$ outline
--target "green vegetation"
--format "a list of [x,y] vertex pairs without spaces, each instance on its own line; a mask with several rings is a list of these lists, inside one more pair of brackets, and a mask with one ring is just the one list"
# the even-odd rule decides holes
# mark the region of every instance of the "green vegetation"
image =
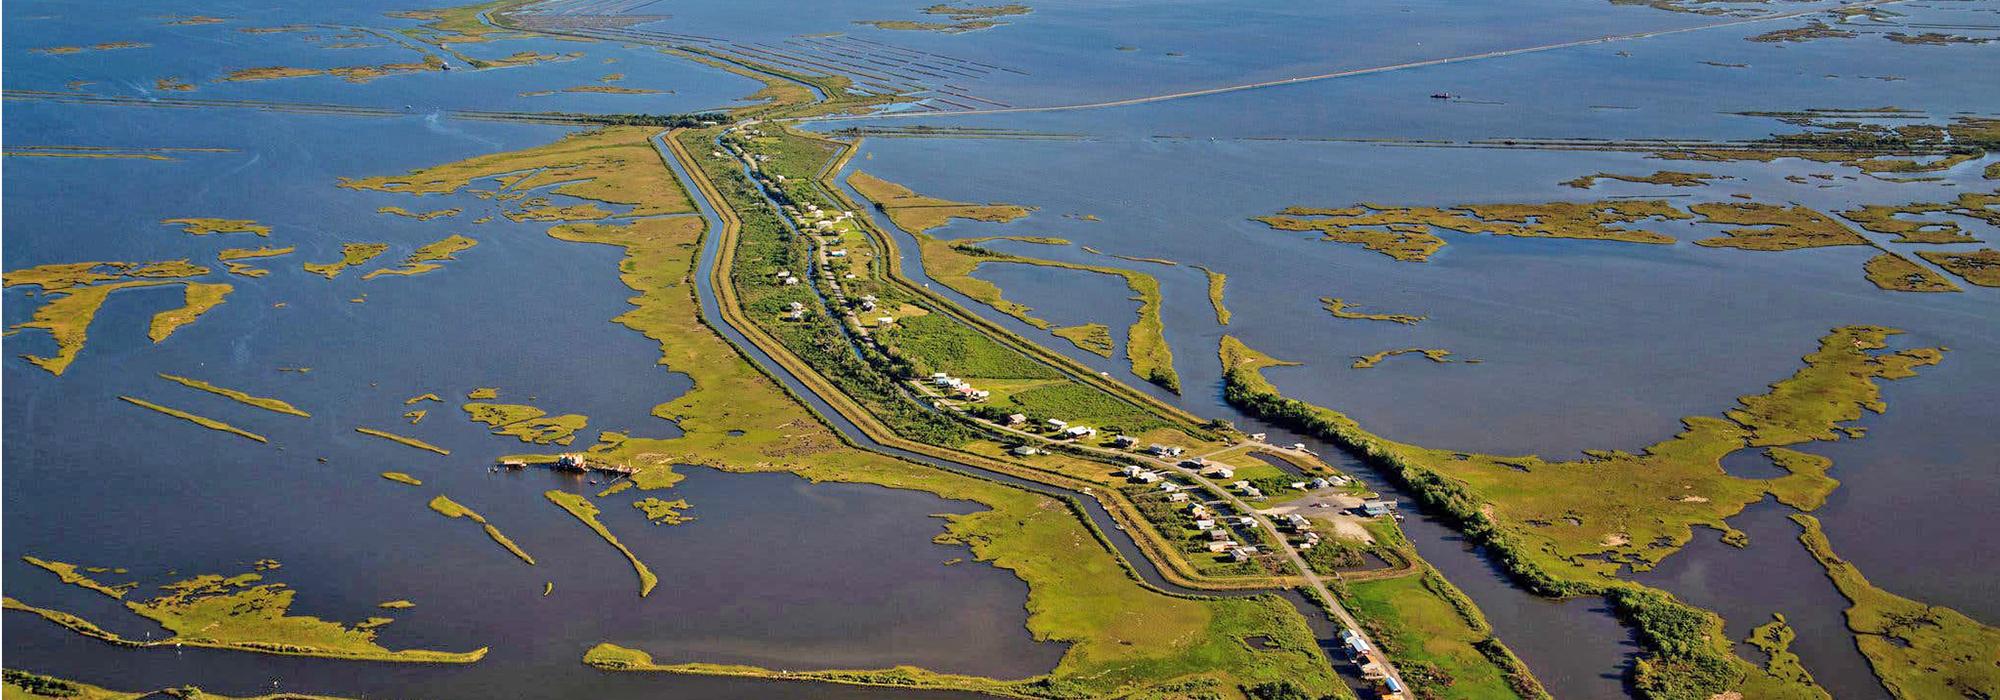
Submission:
[[526,443],[568,445],[574,441],[577,432],[587,427],[587,416],[572,414],[549,416],[542,410],[533,406],[513,404],[481,403],[463,403],[462,408],[473,422],[483,423],[493,428],[493,434],[514,436]]
[[1208,296],[1215,314],[1218,325],[1229,325],[1231,314],[1224,304],[1225,289],[1227,278],[1226,274],[1215,271],[1205,266],[1195,265],[1206,274]]
[[549,490],[544,493],[545,498],[568,512],[627,558],[632,565],[640,580],[640,596],[645,598],[658,583],[658,578],[641,560],[616,538],[597,518],[600,511],[597,506],[582,496],[558,490]]
[[[1014,572],[1029,584],[1029,626],[1037,638],[1068,644],[1063,663],[1047,676],[1009,683],[1074,696],[1109,696],[1196,679],[1219,679],[1225,687],[1290,679],[1315,693],[1334,693],[1339,686],[1303,623],[1284,601],[1271,596],[1214,600],[1170,596],[1140,584],[1070,503],[1055,498],[854,448],[703,324],[690,278],[702,229],[700,218],[637,219],[626,225],[574,224],[554,227],[548,233],[559,240],[617,246],[625,252],[619,278],[633,290],[633,309],[615,320],[660,343],[661,363],[694,379],[690,392],[654,409],[655,415],[674,420],[684,434],[671,440],[632,436],[588,448],[592,461],[632,467],[634,488],[660,488],[677,482],[676,464],[698,464],[733,471],[790,471],[810,479],[875,484],[977,502],[991,510],[947,517],[948,537],[971,545],[972,556]],[[726,314],[738,308],[728,275],[718,275],[717,291]],[[725,271],[754,265],[752,257],[734,265],[727,258],[741,254],[734,243],[723,246]],[[1250,648],[1239,640],[1259,635],[1273,638],[1273,648]],[[721,206],[725,219],[769,213]],[[704,165],[682,153],[685,163],[716,168],[715,179],[722,181],[728,164]],[[685,137],[704,153],[709,149],[699,132]],[[690,167],[705,188],[704,168]],[[770,271],[751,268],[746,274],[768,277]]]
[[644,512],[649,520],[656,524],[677,525],[694,520],[692,516],[686,516],[683,512],[691,506],[684,498],[670,501],[652,497],[647,497],[634,502],[633,507]]
[[1802,206],[1785,206],[1746,202],[1718,203],[1693,204],[1688,209],[1711,223],[1757,227],[1724,229],[1724,236],[1698,240],[1695,244],[1712,247],[1728,247],[1760,251],[1780,251],[1841,245],[1869,245],[1868,240],[1827,215]]
[[160,378],[191,388],[225,397],[243,404],[274,412],[301,417],[310,417],[310,414],[297,408],[291,404],[279,399],[254,396],[240,391],[217,386],[208,382],[164,373],[157,373]]
[[1055,370],[1010,349],[992,342],[972,329],[941,315],[906,316],[892,328],[878,332],[882,339],[894,345],[892,357],[908,361],[912,377],[940,371],[963,377],[1039,379],[1056,379],[1060,376]]
[[848,178],[847,183],[872,202],[898,227],[913,234],[927,233],[931,229],[942,226],[954,218],[993,222],[1008,222],[1028,215],[1033,209],[1016,205],[996,203],[980,205],[947,200],[920,195],[904,186],[878,178],[862,171],[855,171]]
[[536,564],[534,559],[480,514],[458,503],[443,495],[439,495],[429,502],[429,507],[445,517],[454,519],[465,518],[479,524],[491,539],[517,557],[531,566]]
[[2000,287],[2000,250],[1988,248],[1965,252],[1927,251],[1917,251],[1918,256],[1962,278],[1972,284],[1985,287]]
[[1898,236],[1896,243],[1947,244],[1980,242],[1954,221],[1914,220],[1899,217],[1942,213],[1982,220],[1989,224],[2000,225],[2000,213],[1991,208],[2000,204],[2000,193],[1963,193],[1953,202],[1932,203],[1920,202],[1901,205],[1865,205],[1858,209],[1837,212],[1866,230]]
[[1112,357],[1114,346],[1108,326],[1098,323],[1089,323],[1081,325],[1055,328],[1051,332],[1057,336],[1068,340],[1079,348],[1106,358]]
[[112,586],[105,585],[82,573],[83,568],[76,565],[62,562],[43,560],[33,556],[22,556],[23,561],[53,573],[65,584],[75,585],[117,599],[123,599],[126,593],[140,585],[134,582]]
[[227,219],[223,218],[192,217],[163,219],[160,223],[168,225],[180,225],[185,233],[199,236],[217,233],[253,233],[261,237],[268,237],[272,229],[267,225],[260,224],[253,220]]
[[[524,150],[492,154],[418,170],[403,176],[342,179],[340,187],[417,194],[455,193],[480,180],[494,179],[504,193],[523,193],[547,188],[551,194],[631,207],[623,216],[635,217],[690,212],[692,207],[677,181],[665,166],[649,140],[659,129],[644,127],[610,127],[571,134],[552,144]],[[589,206],[589,212],[525,204],[527,200],[518,200],[521,208],[508,212],[511,217],[549,221],[607,218],[611,214]]]
[[150,321],[149,336],[152,342],[159,343],[171,336],[177,329],[193,322],[206,312],[220,305],[233,290],[233,285],[222,283],[199,283],[189,282],[184,284],[184,306],[160,312],[154,315]]
[[1774,613],[1773,621],[1755,628],[1745,641],[1765,653],[1768,658],[1764,671],[1775,677],[1804,686],[1813,686],[1817,683],[1801,663],[1798,655],[1790,651],[1790,646],[1796,637],[1796,632],[1791,628],[1783,615]]
[[1349,583],[1345,600],[1370,634],[1397,665],[1405,681],[1417,690],[1419,697],[1488,698],[1545,698],[1549,696],[1493,634],[1490,626],[1467,597],[1427,565],[1419,575]]
[[438,241],[419,247],[406,257],[404,263],[398,267],[377,269],[364,274],[362,279],[366,280],[385,275],[412,276],[440,269],[439,261],[453,260],[456,253],[475,246],[477,240],[454,234]]
[[1389,357],[1410,354],[1420,354],[1435,363],[1448,363],[1453,361],[1448,358],[1453,354],[1450,350],[1440,349],[1414,348],[1404,348],[1383,351],[1361,356],[1357,356],[1350,366],[1355,369],[1363,369],[1375,367]]
[[194,686],[167,688],[146,692],[130,692],[116,691],[90,684],[47,676],[9,668],[0,673],[0,696],[8,700],[143,700],[153,698],[185,698],[195,700],[342,700],[333,697],[292,693],[239,698],[206,692]]
[[161,285],[168,282],[137,280],[84,287],[65,290],[37,309],[29,321],[15,325],[13,329],[40,329],[48,331],[58,347],[56,355],[46,357],[29,355],[22,356],[30,362],[54,375],[62,375],[81,351],[87,339],[87,329],[109,294],[115,291]]
[[262,277],[268,275],[269,271],[239,261],[243,260],[287,255],[295,251],[295,247],[276,248],[265,246],[254,248],[229,248],[218,252],[218,260],[224,262],[228,272],[251,277]]
[[347,243],[342,245],[342,259],[327,263],[306,263],[302,266],[305,271],[323,276],[330,280],[335,278],[347,268],[365,263],[386,251],[389,245],[381,243]]
[[1320,232],[1326,241],[1356,244],[1404,262],[1423,262],[1445,245],[1445,240],[1431,232],[1432,227],[1468,234],[1547,238],[1571,238],[1657,244],[1673,243],[1673,238],[1660,233],[1622,226],[1648,221],[1693,218],[1662,200],[1608,200],[1585,203],[1557,202],[1538,204],[1482,204],[1445,208],[1423,207],[1390,207],[1364,203],[1346,208],[1287,207],[1276,215],[1254,218],[1278,230]]
[[[1580,461],[1550,462],[1537,457],[1501,457],[1431,449],[1393,442],[1368,432],[1345,415],[1281,396],[1261,375],[1262,368],[1284,364],[1225,337],[1222,349],[1227,400],[1254,415],[1336,442],[1399,479],[1414,493],[1446,514],[1529,589],[1545,595],[1609,595],[1615,610],[1636,629],[1647,652],[1635,671],[1635,683],[1648,698],[1700,698],[1739,688],[1746,697],[1824,697],[1822,690],[1777,677],[1734,657],[1714,615],[1682,604],[1664,593],[1615,579],[1621,568],[1646,569],[1690,540],[1696,525],[1708,526],[1739,543],[1745,538],[1723,520],[1768,495],[1801,510],[1815,509],[1838,484],[1825,475],[1830,459],[1783,448],[1798,443],[1860,437],[1860,429],[1839,424],[1885,409],[1877,381],[1914,376],[1917,368],[1941,361],[1944,351],[1931,347],[1882,353],[1892,329],[1868,326],[1834,328],[1794,375],[1771,385],[1769,392],[1742,397],[1722,418],[1699,416],[1683,419],[1684,432],[1637,454],[1597,449]],[[1722,456],[1747,447],[1763,447],[1789,475],[1771,480],[1730,477],[1720,466]]]
[[422,212],[414,212],[399,206],[386,206],[378,208],[378,213],[389,214],[414,219],[418,221],[427,221],[437,218],[455,216],[463,212],[458,208],[452,208]]
[[371,428],[357,427],[356,432],[389,440],[412,447],[436,453],[440,455],[449,455],[450,451],[417,439],[403,436]]
[[1614,180],[1632,183],[1662,185],[1677,187],[1703,187],[1711,181],[1728,178],[1707,173],[1695,173],[1663,170],[1644,176],[1636,176],[1622,175],[1600,172],[1560,183],[1565,186],[1581,189],[1590,189],[1600,180]]
[[1819,39],[1838,38],[1852,38],[1858,35],[1855,32],[1834,28],[1817,19],[1812,19],[1806,26],[1772,31],[1748,37],[1749,41],[1766,43],[1803,42]]
[[1855,634],[1858,647],[1869,660],[1878,679],[1899,699],[2000,696],[2000,630],[1983,624],[1949,608],[1924,604],[1875,587],[1852,564],[1835,555],[1816,518],[1802,514],[1791,516],[1802,528],[1800,540],[1824,568],[1831,580],[1852,605],[1846,611],[1847,624]]
[[447,65],[442,58],[426,54],[421,62],[402,62],[322,68],[313,68],[282,66],[263,66],[233,70],[218,80],[225,82],[244,82],[318,76],[338,76],[351,83],[365,83],[388,75],[445,70]]
[[133,647],[185,646],[356,660],[434,663],[471,663],[485,656],[486,647],[464,653],[423,650],[388,650],[375,642],[372,626],[351,626],[314,617],[287,615],[297,592],[279,583],[262,583],[262,574],[246,573],[230,577],[211,574],[165,584],[161,596],[141,601],[128,600],[123,604],[130,612],[159,624],[172,634],[160,639],[130,640],[73,614],[30,605],[9,597],[4,600],[5,609],[30,612],[89,637],[117,645]]
[[1398,314],[1388,313],[1370,313],[1353,311],[1354,307],[1341,298],[1323,296],[1320,300],[1324,308],[1331,314],[1337,318],[1355,320],[1365,320],[1386,321],[1409,325],[1413,325],[1427,319],[1425,315]]
[[269,442],[264,436],[249,432],[223,422],[128,396],[118,396],[121,400],[161,413],[197,424],[203,427],[233,434],[262,443]]
[[902,186],[856,171],[847,182],[877,205],[898,226],[916,237],[925,271],[933,279],[965,295],[1040,328],[1049,328],[1048,322],[1028,315],[1029,308],[1003,299],[999,287],[970,275],[978,266],[987,263],[1018,263],[1077,270],[1122,277],[1140,302],[1139,319],[1127,331],[1126,353],[1135,375],[1178,393],[1179,382],[1160,316],[1161,300],[1157,279],[1148,274],[1126,269],[1070,263],[1001,253],[978,247],[978,243],[1000,239],[1052,244],[1068,244],[1060,239],[1025,237],[985,237],[942,241],[922,233],[955,217],[1004,222],[1026,215],[1030,210],[1012,205],[971,205],[924,197]]
[[406,473],[390,471],[381,473],[382,478],[412,486],[420,486],[424,483],[421,480]]
[[1932,270],[1917,264],[1895,253],[1884,251],[1867,261],[1864,267],[1867,278],[1879,288],[1892,291],[1921,292],[1957,292],[1962,290],[1948,279]]

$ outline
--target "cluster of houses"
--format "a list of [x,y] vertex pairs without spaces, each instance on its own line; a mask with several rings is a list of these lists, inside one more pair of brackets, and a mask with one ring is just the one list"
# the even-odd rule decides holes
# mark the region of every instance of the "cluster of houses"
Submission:
[[990,392],[974,388],[963,379],[954,377],[945,372],[935,372],[930,375],[929,380],[933,386],[957,398],[969,401],[984,401],[990,397]]
[[1307,518],[1297,513],[1285,515],[1279,522],[1279,529],[1301,535],[1304,541],[1297,547],[1301,550],[1310,550],[1320,542],[1321,536],[1311,525]]
[[1340,636],[1342,649],[1349,660],[1358,665],[1363,679],[1377,683],[1382,690],[1381,697],[1390,698],[1401,697],[1404,690],[1403,685],[1387,673],[1386,669],[1376,657],[1378,652],[1354,629],[1344,629]]
[[1098,432],[1096,428],[1081,426],[1072,426],[1066,421],[1054,418],[1045,420],[1044,425],[1048,430],[1068,439],[1080,439],[1094,436]]

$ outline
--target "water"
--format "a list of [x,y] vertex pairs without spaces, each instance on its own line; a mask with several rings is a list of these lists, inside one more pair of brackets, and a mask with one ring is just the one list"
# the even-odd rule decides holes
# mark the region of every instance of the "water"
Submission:
[[[616,506],[605,521],[663,577],[660,591],[642,602],[623,558],[541,498],[545,488],[601,489],[541,473],[489,474],[490,458],[526,447],[461,420],[454,405],[470,387],[501,386],[503,398],[591,416],[591,429],[674,436],[649,410],[686,390],[687,379],[655,365],[657,345],[607,320],[626,310],[615,249],[553,242],[535,225],[469,223],[489,202],[335,190],[335,177],[385,174],[554,140],[556,127],[426,118],[441,109],[681,112],[731,105],[758,84],[635,45],[538,39],[453,47],[484,58],[525,50],[586,54],[576,60],[500,70],[417,73],[352,85],[335,78],[215,83],[230,70],[261,65],[336,66],[414,60],[379,34],[370,48],[329,49],[296,33],[244,34],[236,28],[296,23],[399,29],[392,2],[303,6],[204,0],[172,11],[231,17],[224,25],[172,26],[116,3],[47,0],[6,6],[8,88],[59,91],[78,79],[95,95],[330,103],[406,109],[409,117],[369,118],[9,102],[8,144],[233,148],[166,161],[8,158],[6,268],[84,260],[210,259],[222,246],[298,245],[264,280],[237,278],[229,302],[157,346],[143,336],[149,314],[178,304],[173,290],[120,291],[105,307],[78,362],[60,379],[10,357],[5,363],[8,595],[79,610],[120,631],[144,632],[105,603],[18,561],[22,554],[164,574],[235,570],[268,556],[301,591],[296,612],[354,621],[393,597],[419,602],[381,633],[388,647],[495,648],[487,662],[465,667],[368,666],[214,651],[117,650],[20,615],[5,617],[10,664],[129,688],[189,682],[240,694],[269,687],[372,697],[489,697],[494,694],[877,697],[886,690],[593,672],[577,660],[597,640],[643,647],[660,658],[807,668],[914,665],[1015,678],[1048,670],[1062,649],[1027,637],[1019,580],[930,541],[938,514],[970,507],[921,494],[698,470],[665,497],[691,500],[696,522],[659,528]],[[1942,199],[1991,188],[1974,162],[1925,183],[1888,183],[1828,163],[1683,163],[1636,154],[1391,146],[1339,139],[1756,138],[1793,128],[1737,111],[1893,105],[1939,115],[2000,112],[2000,96],[1970,87],[1995,71],[1991,50],[1888,44],[1872,26],[1859,39],[1764,45],[1743,37],[1804,22],[1788,20],[1103,110],[881,121],[887,125],[987,126],[1081,134],[1077,141],[871,139],[851,165],[938,197],[1040,206],[1017,224],[954,223],[934,235],[1053,234],[1112,253],[1179,260],[1173,268],[1020,243],[996,249],[1156,274],[1185,395],[1174,396],[1131,377],[1121,350],[1136,305],[1115,277],[1003,264],[978,271],[1051,322],[1113,324],[1114,358],[1100,358],[1006,317],[996,321],[1200,414],[1257,426],[1222,403],[1214,347],[1224,333],[1304,366],[1269,373],[1285,393],[1346,411],[1379,433],[1420,444],[1563,459],[1587,448],[1639,449],[1787,374],[1830,326],[1872,322],[1910,330],[1900,346],[1951,346],[1946,363],[1884,387],[1889,413],[1864,419],[1868,438],[1803,448],[1833,458],[1842,487],[1818,513],[1836,549],[1889,590],[1993,622],[1999,545],[1976,536],[2000,487],[1993,468],[1995,408],[1974,390],[1999,373],[1993,289],[1927,296],[1881,293],[1860,277],[1865,248],[1759,253],[1704,248],[1456,236],[1430,264],[1408,264],[1247,220],[1292,204],[1447,204],[1663,195],[1684,203],[1744,194],[1823,208]],[[992,30],[955,35],[860,28],[853,19],[920,19],[907,4],[860,0],[799,7],[758,2],[640,8],[673,15],[643,28],[797,48],[796,35],[827,32],[1009,68],[958,82],[967,93],[1012,106],[1090,102],[1711,23],[1717,19],[1608,4],[1383,2],[1320,7],[1051,2]],[[1784,507],[1763,503],[1731,522],[1754,540],[1744,551],[1702,537],[1642,579],[1724,614],[1736,639],[1777,610],[1792,618],[1806,665],[1840,698],[1879,695],[1839,623],[1839,598],[1794,543]],[[1598,600],[1549,601],[1524,594],[1445,526],[1415,514],[1404,526],[1421,553],[1478,602],[1497,630],[1559,697],[1613,697],[1636,646]],[[452,232],[481,239],[442,271],[414,278],[319,280],[296,265],[334,258],[342,241],[388,241],[384,262]],[[1737,178],[1696,191],[1607,182],[1586,193],[1555,184],[1591,172],[1641,173],[1693,169]],[[154,379],[162,370],[298,403],[312,420],[268,414]],[[542,562],[526,568],[471,527],[423,508],[439,492],[482,512]],[[179,216],[253,217],[278,229],[271,239],[187,236],[156,221]],[[273,438],[270,447],[201,429],[116,401],[125,393],[223,419]],[[1909,24],[1980,25],[1988,3],[1897,4]],[[1409,357],[1350,371],[1351,356],[1403,346],[1445,347],[1482,364],[1436,364]],[[1339,296],[1367,311],[1427,314],[1418,326],[1332,319],[1318,297]],[[595,83],[611,72],[659,95],[520,94]],[[1228,274],[1231,325],[1216,325],[1197,263]],[[444,458],[351,432],[360,424],[410,434],[452,449]],[[140,40],[152,48],[47,56],[29,48]],[[403,400],[430,391],[446,398],[421,425],[402,425]],[[373,213],[386,205],[468,212],[427,224]],[[31,331],[5,339],[8,356],[53,350]],[[32,300],[10,289],[5,322],[27,320]],[[153,81],[173,75],[200,89],[162,94]],[[427,481],[414,489],[375,476],[403,470]],[[1958,220],[1989,242],[1996,228]],[[1836,173],[1804,186],[1784,177]]]

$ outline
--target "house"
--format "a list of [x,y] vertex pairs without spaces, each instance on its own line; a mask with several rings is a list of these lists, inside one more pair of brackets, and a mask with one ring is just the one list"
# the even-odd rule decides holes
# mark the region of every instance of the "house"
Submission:
[[782,285],[787,286],[797,286],[800,282],[799,278],[795,277],[788,277],[783,279]]
[[847,251],[844,249],[837,249],[827,252],[828,257],[843,258],[847,256]]
[[944,373],[941,372],[937,373],[933,373],[930,378],[933,384],[937,386],[952,386],[960,381]]
[[1223,529],[1213,529],[1208,532],[1210,541],[1215,542],[1226,542],[1230,540],[1229,533]]
[[1306,518],[1295,513],[1285,516],[1285,522],[1292,529],[1303,532],[1308,532],[1311,530],[1310,525]]
[[1197,530],[1206,531],[1214,530],[1215,522],[1209,519],[1200,519],[1193,522]]
[[1229,550],[1230,561],[1240,563],[1252,560],[1252,548],[1240,546]]
[[1288,483],[1289,488],[1296,490],[1307,490],[1307,482],[1301,481],[1297,481]]
[[1253,441],[1263,442],[1267,438],[1267,434],[1262,432],[1257,433],[1248,434],[1248,438]]
[[1235,489],[1240,491],[1249,489],[1251,486],[1247,480],[1239,480],[1230,484],[1230,488]]
[[1363,501],[1362,509],[1365,514],[1371,517],[1377,517],[1394,514],[1397,506],[1395,501],[1379,499]]
[[1243,489],[1243,495],[1248,498],[1255,499],[1260,499],[1264,498],[1264,494],[1260,490],[1253,486],[1250,486]]
[[1180,491],[1183,487],[1178,484],[1171,482],[1166,482],[1161,485],[1161,491],[1168,493],[1174,493]]
[[929,375],[929,379],[935,382],[949,378],[949,374],[942,372],[934,372]]
[[[1208,552],[1220,554],[1228,551],[1236,546],[1234,542],[1224,539],[1225,540],[1212,541],[1207,544]],[[1210,534],[1221,534],[1221,530],[1212,530]]]
[[1068,426],[1068,422],[1058,419],[1051,418],[1046,420],[1045,423],[1049,428],[1056,430],[1065,430]]
[[1224,465],[1216,464],[1209,466],[1201,471],[1202,475],[1207,477],[1223,479],[1233,478],[1234,474],[1234,470]]
[[1312,489],[1321,489],[1330,487],[1332,485],[1327,478],[1314,478],[1309,484]]
[[1014,448],[1009,452],[1015,456],[1025,457],[1032,456],[1040,453],[1040,451],[1030,446],[1023,445]]
[[1177,492],[1170,493],[1168,497],[1169,502],[1179,503],[1180,502],[1186,502],[1188,499],[1188,494],[1182,491],[1175,491]]
[[1127,465],[1122,468],[1121,473],[1128,478],[1134,478],[1144,471],[1144,469],[1136,465]]
[[1144,471],[1134,477],[1138,482],[1148,484],[1157,483],[1163,480],[1163,477],[1154,472]]
[[1151,444],[1146,449],[1147,453],[1158,456],[1178,456],[1184,452],[1182,448],[1157,444]]
[[1118,435],[1113,438],[1112,442],[1114,446],[1122,448],[1130,447],[1136,443],[1136,439],[1130,436],[1124,435]]
[[1180,467],[1198,469],[1207,465],[1208,461],[1204,458],[1198,457],[1189,459],[1179,462]]
[[1023,414],[1017,413],[1007,415],[1005,420],[1006,424],[1011,426],[1023,424],[1027,421],[1027,417]]
[[1093,435],[1098,431],[1094,428],[1079,426],[1067,428],[1064,432],[1067,437],[1074,438],[1081,438]]
[[1206,518],[1209,514],[1207,509],[1204,505],[1197,503],[1189,506],[1188,511],[1191,516],[1197,518]]
[[895,320],[894,317],[888,316],[882,316],[875,319],[877,326],[894,324]]

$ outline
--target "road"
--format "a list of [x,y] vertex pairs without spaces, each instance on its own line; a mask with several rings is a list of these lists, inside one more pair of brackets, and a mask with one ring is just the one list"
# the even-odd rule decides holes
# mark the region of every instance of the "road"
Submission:
[[1549,44],[1339,71],[1303,76],[1099,102],[1033,107],[1014,107],[949,111],[889,112],[858,115],[827,115],[790,118],[785,121],[816,122],[921,117],[940,117],[1073,111],[1138,105],[1341,78],[1353,77],[1457,63],[1483,60],[1591,45],[1635,40],[1789,19],[1826,12],[1832,9],[1866,7],[1898,3],[1906,0],[1866,0],[1829,7],[1821,7],[1680,28],[1601,36]]
[[[1326,610],[1333,619],[1347,629],[1352,630],[1374,649],[1382,649],[1343,605],[1268,517],[1233,493],[1200,474],[1197,470],[1184,467],[1178,461],[1158,458],[1144,453],[1112,449],[1053,439],[1039,434],[1002,425],[961,413],[961,417],[979,423],[985,427],[1038,444],[1059,444],[1068,449],[1088,452],[1112,459],[1151,465],[1176,472],[1216,494],[1236,510],[1254,519],[1258,527],[1272,535],[1280,550],[1300,572],[1300,578],[1324,601]],[[1386,654],[1377,654],[1378,662],[1385,671],[1403,690],[1399,697],[1413,699],[1409,687]],[[1264,443],[1244,441],[1207,453],[1213,455],[1247,445],[1260,445]],[[917,385],[924,394],[931,394]]]

